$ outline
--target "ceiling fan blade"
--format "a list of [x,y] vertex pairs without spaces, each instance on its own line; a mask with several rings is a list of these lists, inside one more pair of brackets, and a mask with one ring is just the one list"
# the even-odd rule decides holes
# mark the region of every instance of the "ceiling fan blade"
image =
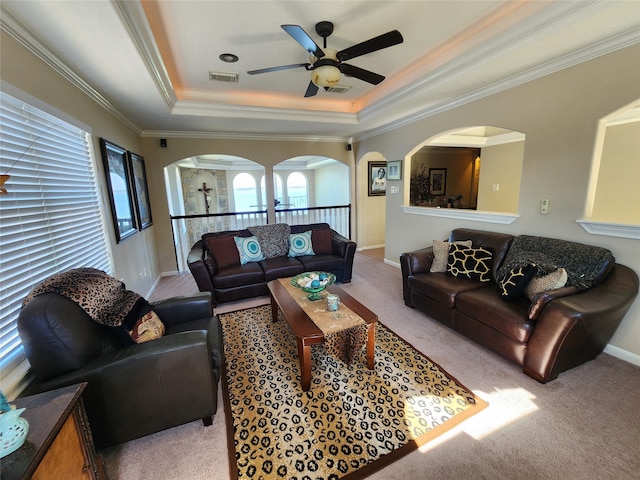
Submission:
[[293,64],[267,68],[249,71],[247,73],[251,75],[271,72],[283,70],[292,69],[300,67],[305,67],[307,70],[312,65],[308,63],[302,63],[300,64]]
[[346,75],[357,78],[366,82],[376,85],[383,81],[386,78],[383,76],[367,70],[347,64],[340,64],[339,67],[340,71]]
[[281,25],[281,28],[285,30],[291,37],[304,47],[306,51],[317,58],[322,58],[325,54],[321,49],[307,33],[300,26],[296,25]]
[[307,97],[315,96],[316,95],[318,91],[318,87],[312,82],[310,82],[304,96]]
[[336,54],[337,59],[342,62],[359,56],[383,49],[403,42],[403,38],[399,31],[394,30],[345,49]]

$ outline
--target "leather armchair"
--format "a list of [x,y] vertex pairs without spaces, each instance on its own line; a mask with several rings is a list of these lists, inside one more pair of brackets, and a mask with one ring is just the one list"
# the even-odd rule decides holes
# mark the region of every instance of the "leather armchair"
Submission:
[[88,316],[82,308],[66,297],[53,293],[42,294],[36,297],[23,308],[18,319],[18,329],[36,380],[26,393],[31,394],[81,382],[89,382],[83,398],[97,449],[131,440],[201,418],[205,425],[211,425],[213,416],[217,410],[218,384],[224,364],[221,325],[212,312],[211,293],[205,292],[152,303],[153,309],[165,325],[165,335],[158,339],[125,347],[114,334],[113,328],[98,324]]

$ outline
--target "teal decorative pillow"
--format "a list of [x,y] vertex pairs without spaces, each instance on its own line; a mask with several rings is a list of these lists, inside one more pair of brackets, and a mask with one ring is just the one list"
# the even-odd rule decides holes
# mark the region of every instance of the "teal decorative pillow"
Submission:
[[233,237],[236,244],[240,258],[240,263],[243,265],[250,262],[257,262],[263,260],[264,256],[258,240],[254,235],[250,237]]
[[493,252],[489,249],[480,247],[476,248],[469,248],[455,244],[451,244],[449,250],[447,269],[447,274],[456,277],[464,277],[482,282],[488,282],[492,280],[491,274],[491,270],[493,262]]
[[515,267],[509,271],[499,279],[498,283],[499,293],[503,299],[508,300],[518,298],[524,294],[525,289],[537,272],[537,268],[534,264],[530,264],[523,267]]
[[293,257],[307,255],[315,255],[312,244],[312,231],[310,230],[305,232],[294,234],[289,235],[289,249],[288,256]]

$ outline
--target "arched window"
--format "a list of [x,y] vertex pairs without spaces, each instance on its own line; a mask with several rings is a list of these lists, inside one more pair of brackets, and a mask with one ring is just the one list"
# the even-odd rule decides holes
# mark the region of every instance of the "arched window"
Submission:
[[291,206],[291,208],[308,208],[308,191],[307,178],[301,172],[292,172],[287,178],[287,194],[288,202]]
[[[279,204],[284,203],[284,199],[283,184],[282,179],[280,175],[274,173],[274,197],[276,201],[276,206]],[[266,199],[265,176],[263,175],[261,179],[262,201],[263,208],[266,208],[267,203]]]
[[239,173],[233,180],[233,195],[236,212],[244,212],[254,210],[256,209],[257,201],[257,192],[255,179],[249,173]]

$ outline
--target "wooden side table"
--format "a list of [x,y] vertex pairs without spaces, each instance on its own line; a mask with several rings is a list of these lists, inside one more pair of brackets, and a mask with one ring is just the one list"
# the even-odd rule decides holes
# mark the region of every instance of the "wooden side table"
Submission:
[[96,453],[90,429],[82,401],[82,393],[88,384],[82,383],[18,399],[13,403],[18,408],[26,408],[21,416],[29,422],[29,430],[26,441],[19,449],[0,460],[0,469],[3,480],[26,479],[83,479],[106,480],[107,476],[102,457]]

